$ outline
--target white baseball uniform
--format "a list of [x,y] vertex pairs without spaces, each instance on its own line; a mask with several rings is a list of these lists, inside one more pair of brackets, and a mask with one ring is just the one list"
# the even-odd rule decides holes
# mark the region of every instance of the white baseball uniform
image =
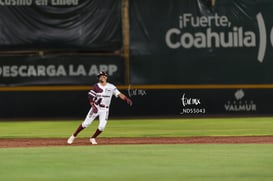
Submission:
[[98,83],[94,85],[93,89],[88,92],[88,95],[94,97],[94,102],[98,110],[97,113],[94,113],[92,107],[90,109],[85,119],[82,124],[82,127],[86,128],[87,127],[91,124],[96,117],[99,116],[99,124],[98,128],[101,132],[102,131],[105,129],[107,123],[109,111],[109,108],[111,103],[111,99],[114,94],[116,98],[121,93],[113,84],[109,83],[108,83],[104,86],[101,85],[101,83]]

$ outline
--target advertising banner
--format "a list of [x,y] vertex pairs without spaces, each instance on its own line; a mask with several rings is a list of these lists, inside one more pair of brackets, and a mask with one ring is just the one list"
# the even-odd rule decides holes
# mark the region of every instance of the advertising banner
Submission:
[[[160,0],[132,0],[130,5],[131,51],[131,83],[138,84],[273,84],[273,74],[272,70],[273,62],[273,22],[271,18],[273,15],[273,1],[267,0],[262,1],[246,0],[218,0],[214,1],[202,0],[172,0],[168,1]],[[149,9],[153,7],[152,11]]]
[[[227,116],[271,116],[273,113],[272,105],[273,99],[273,93],[272,89],[202,89],[195,90],[185,89],[154,90],[148,89],[134,89],[129,86],[125,90],[118,87],[120,91],[132,99],[134,105],[131,107],[118,98],[113,97],[110,111],[111,117],[118,117],[131,116],[138,117],[149,116],[162,117],[166,116],[183,118],[194,117]],[[1,92],[0,97],[0,105],[1,109],[0,118],[25,117],[62,117],[77,117],[82,119],[86,114],[90,107],[87,94],[90,88],[86,88],[86,90],[76,91],[23,91]],[[95,82],[91,81],[89,83],[90,87]]]
[[0,86],[11,86],[34,85],[89,85],[97,82],[96,75],[101,71],[106,71],[109,75],[109,80],[117,84],[124,84],[125,77],[124,68],[124,59],[119,56],[90,56],[68,55],[50,55],[48,56],[24,56],[0,57],[0,80],[1,78]]
[[[131,112],[134,115],[145,116],[167,116],[190,117],[198,116],[198,117],[222,115],[223,116],[256,115],[272,115],[273,112],[271,104],[273,101],[273,96],[272,89],[182,89],[162,90],[128,89],[127,94],[131,97],[134,102],[134,106]],[[160,103],[156,105],[154,101],[160,99]]]
[[0,50],[24,50],[29,49],[33,50],[40,49],[74,49],[98,51],[112,51],[122,48],[121,11],[121,0],[0,0]]

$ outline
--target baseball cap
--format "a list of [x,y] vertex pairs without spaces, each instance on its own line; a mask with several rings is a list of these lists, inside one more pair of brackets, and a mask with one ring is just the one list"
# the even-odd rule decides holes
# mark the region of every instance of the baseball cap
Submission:
[[101,73],[100,71],[98,75],[97,73],[97,76],[98,78],[103,75],[104,76],[108,77],[108,74],[105,72],[101,71]]

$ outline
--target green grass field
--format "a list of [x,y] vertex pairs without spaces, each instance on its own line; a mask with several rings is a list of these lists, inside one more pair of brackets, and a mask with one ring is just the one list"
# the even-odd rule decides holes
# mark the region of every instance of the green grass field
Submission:
[[[142,119],[136,120],[137,119],[123,120],[109,120],[105,131],[100,137],[179,137],[202,136],[240,136],[263,135],[273,135],[273,118],[220,118],[222,119],[214,118],[209,119],[145,119],[147,120]],[[56,137],[61,138],[65,138],[71,135],[81,122],[81,120],[69,121],[62,120],[58,121],[4,121],[0,122],[0,138],[52,138]],[[81,133],[78,137],[89,137],[97,127],[99,121],[95,120],[93,124]]]
[[[222,144],[218,145],[214,144],[192,144],[190,145],[118,145],[63,147],[16,148],[0,148],[0,180],[18,180],[23,181],[46,180],[66,181],[73,180],[136,180],[159,180],[212,181],[271,181],[273,177],[273,145],[269,144]],[[215,119],[189,119],[131,120],[127,121],[123,120],[110,120],[106,130],[100,137],[162,137],[219,136],[246,136],[273,135],[273,118],[235,118]],[[0,122],[0,142],[2,138],[44,138],[48,137],[65,138],[71,134],[81,121],[76,119],[75,121],[26,121]],[[81,133],[80,137],[89,137],[97,127],[97,121],[86,130]]]

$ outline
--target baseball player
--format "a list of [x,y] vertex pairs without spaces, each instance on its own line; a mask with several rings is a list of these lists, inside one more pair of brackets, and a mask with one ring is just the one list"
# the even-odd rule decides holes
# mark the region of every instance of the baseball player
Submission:
[[131,106],[132,106],[132,101],[128,97],[123,94],[112,84],[107,82],[108,75],[104,72],[100,72],[97,76],[99,82],[94,85],[92,91],[91,89],[88,93],[88,97],[91,107],[85,119],[79,126],[76,130],[69,138],[66,142],[71,145],[77,136],[82,130],[90,125],[96,117],[99,117],[99,125],[96,131],[90,139],[91,144],[97,144],[96,139],[96,137],[103,132],[105,128],[107,123],[109,111],[112,95],[115,95],[115,97],[118,97],[125,101]]

